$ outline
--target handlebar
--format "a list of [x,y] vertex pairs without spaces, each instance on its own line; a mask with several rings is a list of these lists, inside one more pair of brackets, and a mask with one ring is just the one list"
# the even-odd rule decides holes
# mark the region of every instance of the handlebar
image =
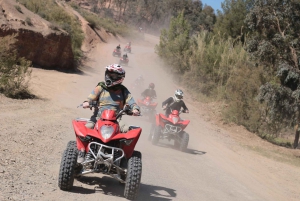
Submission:
[[[95,108],[96,109],[97,108],[98,109],[99,108],[98,103],[97,101],[91,101],[93,102],[89,102],[89,107],[90,109]],[[78,104],[77,108],[82,107],[83,107],[83,103],[79,105]]]
[[133,115],[133,111],[132,113],[130,106],[126,104],[122,110],[120,110],[116,117],[117,119],[121,116],[125,114],[124,113],[128,115]]
[[[182,109],[177,113],[181,114],[182,113],[186,113],[185,110]],[[171,109],[171,113],[173,111],[170,107],[161,108],[164,110],[164,111],[169,108]]]
[[[119,111],[119,112],[116,116],[116,118],[118,118],[123,115],[126,114],[131,116],[133,115],[133,111],[132,113],[130,106],[127,104],[126,104],[123,109]],[[91,101],[93,102],[89,102],[89,107],[92,111],[92,108],[99,109],[98,101]],[[83,103],[79,105],[78,104],[77,108],[82,107],[83,107]],[[140,115],[142,114],[138,115],[136,116],[142,116]]]

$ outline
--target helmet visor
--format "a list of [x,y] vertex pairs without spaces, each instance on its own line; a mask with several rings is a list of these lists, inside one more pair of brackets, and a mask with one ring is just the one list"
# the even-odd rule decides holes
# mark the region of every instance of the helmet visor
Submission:
[[108,71],[107,74],[109,77],[110,78],[114,80],[116,80],[120,78],[120,75],[114,72],[112,72]]
[[179,99],[182,99],[184,97],[181,95],[176,95],[178,94],[174,95]]

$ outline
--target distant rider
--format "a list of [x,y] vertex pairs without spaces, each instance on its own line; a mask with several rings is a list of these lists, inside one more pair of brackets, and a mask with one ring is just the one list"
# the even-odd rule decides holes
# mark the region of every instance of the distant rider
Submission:
[[127,60],[128,58],[128,57],[127,53],[123,55],[123,60]]
[[142,75],[138,75],[140,76],[134,81],[134,85],[137,86],[138,86],[142,87],[144,84],[144,79]]
[[170,97],[162,103],[162,108],[165,109],[166,109],[165,114],[166,117],[168,117],[171,113],[172,110],[175,110],[180,111],[182,107],[184,113],[189,113],[189,111],[184,102],[182,99],[183,99],[183,91],[179,89],[177,89],[173,97]]
[[154,90],[155,86],[154,83],[150,83],[148,89],[146,89],[141,93],[141,97],[142,95],[144,99],[146,97],[148,96],[152,98],[152,99],[156,98],[156,91]]
[[120,43],[116,48],[116,49],[118,52],[122,50],[121,49]]
[[[132,111],[134,116],[138,116],[140,113],[140,109],[133,98],[131,94],[126,87],[122,85],[122,83],[125,77],[125,70],[118,64],[113,64],[106,66],[105,75],[105,82],[99,82],[98,84],[91,93],[88,97],[86,101],[83,102],[83,108],[89,108],[91,103],[96,100],[99,105],[100,110],[95,110],[93,115],[90,120],[86,123],[86,127],[91,129],[94,128],[96,121],[100,118],[101,114],[105,109],[109,109],[113,110],[117,113],[124,108],[124,105],[128,104]],[[77,163],[83,163],[85,156],[85,149],[81,149],[83,150],[79,150],[78,154]],[[121,132],[126,133],[130,127],[124,123],[122,119],[119,122]],[[82,146],[85,146],[83,142],[78,138],[77,143],[81,143]]]

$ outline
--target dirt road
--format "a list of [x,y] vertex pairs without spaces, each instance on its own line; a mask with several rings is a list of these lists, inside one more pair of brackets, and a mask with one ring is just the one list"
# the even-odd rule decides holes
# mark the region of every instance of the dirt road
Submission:
[[[58,189],[58,174],[61,155],[68,141],[74,140],[74,133],[71,126],[71,120],[77,117],[87,117],[91,116],[91,111],[76,108],[87,96],[97,83],[103,79],[104,67],[111,63],[117,63],[118,59],[111,54],[115,46],[120,43],[123,48],[127,41],[123,40],[119,41],[112,39],[104,43],[99,43],[90,53],[86,65],[81,68],[82,72],[69,74],[39,69],[33,69],[31,88],[39,98],[34,100],[12,100],[0,95],[0,126],[1,136],[0,145],[1,149],[0,168],[0,200],[123,200],[123,186],[112,178],[97,174],[87,175],[74,183],[74,189],[70,192],[65,192]],[[298,166],[285,162],[281,162],[257,153],[245,145],[256,146],[264,144],[260,139],[247,134],[242,141],[235,138],[232,130],[228,131],[209,120],[204,107],[188,99],[186,102],[191,114],[183,114],[181,117],[192,120],[186,131],[190,134],[190,141],[187,154],[173,149],[172,142],[164,141],[157,146],[151,145],[147,140],[151,125],[141,117],[127,117],[127,123],[141,126],[143,130],[142,135],[136,147],[143,154],[143,170],[140,191],[138,200],[228,200],[232,201],[251,200],[276,200],[280,201],[291,200],[300,200],[300,171]],[[157,111],[161,112],[160,105],[162,101],[172,95],[177,87],[172,81],[170,77],[163,69],[163,64],[154,52],[154,45],[158,42],[158,38],[146,35],[144,41],[132,41],[132,52],[129,56],[129,66],[125,66],[126,74],[124,84],[130,88],[131,82],[142,73],[147,83],[154,82],[157,90],[159,107]],[[233,126],[235,133],[241,132],[245,132],[241,127]],[[138,94],[134,94],[135,99],[139,98]],[[278,149],[270,145],[266,145],[273,149]]]

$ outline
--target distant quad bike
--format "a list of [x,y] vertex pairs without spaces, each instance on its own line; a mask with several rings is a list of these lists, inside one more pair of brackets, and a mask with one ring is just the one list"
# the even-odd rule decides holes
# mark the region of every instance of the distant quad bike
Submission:
[[127,45],[126,45],[124,49],[124,53],[125,52],[131,53],[131,46]]
[[114,49],[113,53],[111,54],[114,56],[121,57],[121,49],[116,49],[118,48]]
[[[134,150],[136,144],[140,136],[142,129],[136,126],[130,126],[128,133],[120,133],[118,121],[124,114],[132,115],[128,105],[116,115],[114,110],[103,110],[101,117],[96,123],[94,129],[90,129],[85,127],[86,122],[90,119],[80,118],[72,121],[77,141],[70,141],[63,153],[60,166],[58,186],[61,190],[70,191],[73,186],[74,178],[76,178],[89,173],[100,173],[111,176],[120,182],[125,184],[124,194],[125,198],[132,200],[136,198],[138,194],[142,172],[142,156],[140,152]],[[80,150],[86,146],[86,152],[85,161],[81,163],[77,163],[78,150]],[[96,108],[96,104],[90,106]]]
[[125,58],[121,57],[119,63],[120,65],[124,65],[127,66],[129,62],[129,59],[128,58],[124,59]]
[[169,117],[164,116],[166,115],[160,114],[156,114],[156,122],[152,125],[150,133],[148,140],[152,142],[153,146],[154,145],[158,144],[159,140],[162,139],[174,140],[174,145],[176,149],[177,147],[180,151],[185,152],[187,148],[189,140],[189,134],[184,131],[184,130],[187,126],[189,124],[190,120],[184,120],[179,117],[180,112],[176,111],[178,110],[173,110],[169,116]]
[[148,96],[143,99],[139,99],[137,100],[138,104],[139,105],[141,109],[141,114],[142,112],[143,116],[146,116],[150,122],[153,122],[155,119],[156,110],[154,109],[157,107],[157,103],[153,102],[152,98]]

